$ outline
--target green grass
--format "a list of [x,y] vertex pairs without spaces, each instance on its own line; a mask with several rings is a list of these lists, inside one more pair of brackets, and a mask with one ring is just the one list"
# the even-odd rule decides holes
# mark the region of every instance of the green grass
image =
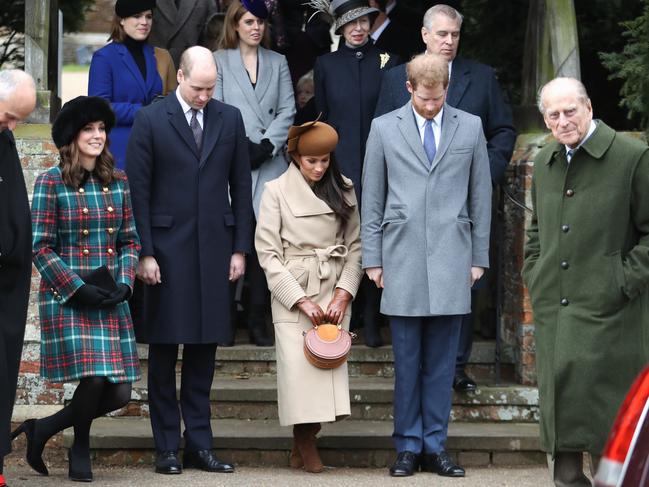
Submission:
[[67,64],[63,66],[62,71],[68,73],[86,72],[90,69],[88,65],[68,64]]

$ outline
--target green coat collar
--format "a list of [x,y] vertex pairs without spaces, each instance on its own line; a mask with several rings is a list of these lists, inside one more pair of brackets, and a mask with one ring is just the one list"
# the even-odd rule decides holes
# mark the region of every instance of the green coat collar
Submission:
[[[601,120],[596,120],[597,127],[591,136],[581,147],[584,150],[594,159],[598,160],[602,158],[611,145],[616,136],[616,132]],[[548,148],[539,154],[538,163],[550,164],[556,159],[556,155],[564,150],[564,145],[559,143],[555,140],[549,144]]]

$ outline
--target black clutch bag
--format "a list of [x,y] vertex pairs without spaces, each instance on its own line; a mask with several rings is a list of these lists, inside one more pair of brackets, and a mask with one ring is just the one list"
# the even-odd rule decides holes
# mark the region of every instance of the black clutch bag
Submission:
[[105,265],[103,265],[91,271],[87,274],[80,276],[86,284],[91,284],[107,291],[112,292],[118,289],[117,283],[108,269]]

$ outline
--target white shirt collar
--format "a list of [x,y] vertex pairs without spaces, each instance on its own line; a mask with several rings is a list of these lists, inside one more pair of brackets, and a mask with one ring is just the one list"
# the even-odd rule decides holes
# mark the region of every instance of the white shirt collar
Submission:
[[391,21],[387,16],[386,18],[382,25],[377,28],[371,35],[370,33],[370,37],[375,41],[379,38],[382,33],[387,27],[390,23]]
[[[443,106],[439,113],[433,118],[432,122],[432,127],[435,138],[435,143],[438,148],[441,136],[441,131],[443,116]],[[420,137],[423,144],[425,125],[427,120],[422,116],[412,107]]]
[[[574,152],[582,146],[591,136],[594,132],[597,126],[596,122],[592,119],[590,123],[589,129],[586,135],[578,145],[573,150],[572,148],[572,153],[574,156]],[[564,146],[567,155],[568,155],[568,151],[571,150],[568,146]],[[571,158],[570,156],[569,159]]]

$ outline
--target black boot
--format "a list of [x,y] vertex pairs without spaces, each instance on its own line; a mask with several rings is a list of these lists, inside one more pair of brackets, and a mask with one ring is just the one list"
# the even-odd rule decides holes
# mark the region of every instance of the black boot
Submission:
[[265,312],[267,307],[263,306],[255,305],[251,307],[248,318],[248,331],[249,329],[250,342],[258,346],[263,347],[272,346],[274,343],[273,337],[268,334],[266,327]]

